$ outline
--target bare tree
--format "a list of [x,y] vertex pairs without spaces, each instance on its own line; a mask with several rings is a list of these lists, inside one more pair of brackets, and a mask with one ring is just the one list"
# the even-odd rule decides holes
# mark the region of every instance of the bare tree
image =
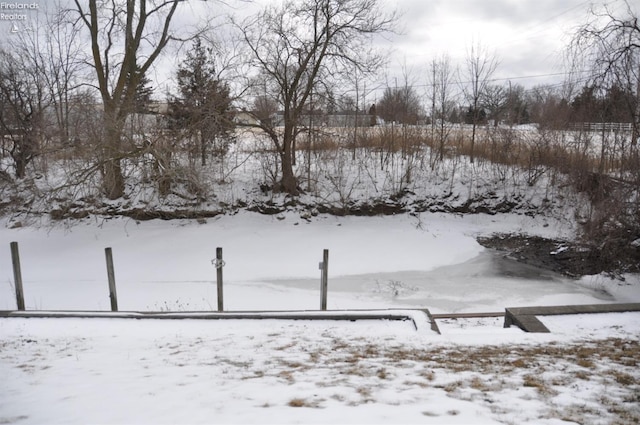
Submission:
[[58,1],[46,13],[36,15],[36,24],[28,31],[22,31],[15,35],[9,47],[13,55],[20,58],[22,74],[31,81],[23,81],[23,87],[38,88],[40,101],[39,103],[37,149],[40,166],[45,167],[54,152],[58,152],[69,146],[69,142],[72,138],[71,129],[71,98],[73,91],[77,90],[80,73],[84,65],[80,54],[81,48],[78,42],[77,29],[71,25],[66,25],[66,15],[68,11],[62,8]]
[[[640,186],[640,161],[638,147],[640,136],[640,26],[638,13],[627,0],[616,3],[607,3],[600,7],[591,9],[591,20],[578,29],[569,48],[576,65],[591,69],[591,77],[586,84],[600,94],[616,92],[614,102],[603,102],[598,109],[603,119],[619,107],[612,108],[621,101],[626,103],[627,115],[631,117],[632,129],[629,147],[620,147],[620,178],[613,180],[603,167],[604,149],[601,156],[601,166],[597,172],[590,171],[579,182],[591,196],[592,214],[585,228],[585,236],[598,247],[598,261],[609,266],[619,267],[621,261],[637,265],[640,260],[640,250],[631,245],[640,233],[640,198],[637,191]],[[603,136],[602,141],[603,150],[606,142]],[[627,97],[624,93],[636,94]]]
[[513,125],[529,123],[530,121],[530,106],[527,100],[525,87],[518,84],[513,85],[510,81],[507,96],[506,109],[505,113],[508,124]]
[[267,133],[275,145],[280,156],[282,177],[276,189],[292,194],[299,193],[298,181],[293,169],[294,159],[294,145],[303,112],[313,91],[318,91],[320,81],[328,81],[356,68],[363,73],[372,72],[380,63],[381,57],[371,53],[369,46],[370,36],[391,30],[396,18],[394,14],[382,14],[377,0],[293,0],[276,7],[268,7],[256,16],[244,21],[239,27],[251,53],[253,63],[268,80],[265,84],[275,96],[283,111],[283,128],[282,133],[261,121],[259,126]]
[[103,184],[106,196],[110,199],[117,199],[124,194],[124,178],[121,162],[126,155],[122,148],[121,137],[126,120],[135,102],[136,91],[140,81],[170,41],[174,39],[170,31],[171,24],[177,7],[184,0],[126,0],[126,2],[89,0],[87,8],[78,0],[74,0],[80,21],[88,31],[91,41],[92,65],[96,73],[97,87],[102,98],[104,135],[103,148]]
[[[431,113],[432,139],[437,142],[438,155],[435,157],[441,162],[444,158],[444,153],[448,138],[451,131],[451,126],[448,122],[450,116],[455,106],[453,102],[452,86],[454,77],[453,70],[450,59],[446,54],[438,59],[434,59],[431,64],[431,85],[432,89],[431,96],[432,109]],[[431,166],[435,166],[435,161],[431,161]]]
[[472,129],[470,153],[470,162],[474,163],[474,148],[476,137],[477,126],[481,119],[481,100],[489,84],[490,80],[498,65],[498,61],[496,57],[488,52],[487,48],[478,43],[472,43],[467,53],[466,60],[466,84],[463,85],[463,92],[470,108]]
[[[44,111],[47,102],[44,85],[37,70],[30,61],[26,61],[21,57],[6,51],[0,50],[0,137],[2,141],[2,150],[9,154],[13,162],[14,174],[16,178],[21,179],[26,176],[26,169],[29,164],[38,154],[44,119]],[[8,146],[5,145],[5,138],[9,140]]]
[[529,90],[526,96],[526,100],[529,105],[530,109],[529,113],[531,122],[537,123],[540,128],[549,128],[556,129],[565,128],[569,117],[569,104],[566,98],[564,98],[557,87],[548,85],[538,85]]
[[278,104],[276,100],[265,94],[257,96],[254,100],[253,107],[253,113],[258,121],[264,126],[270,128],[274,126],[274,117],[278,110]]
[[600,8],[591,10],[592,20],[579,28],[574,37],[570,46],[570,51],[576,65],[590,67],[592,74],[590,85],[606,88],[616,86],[623,91],[635,93],[635,97],[629,97],[626,105],[632,118],[633,130],[631,144],[637,156],[637,144],[640,139],[640,27],[638,11],[633,9],[630,3],[625,0],[622,10],[614,10],[612,5],[606,4]]
[[69,11],[56,2],[54,11],[47,14],[42,29],[38,26],[35,33],[27,32],[20,33],[26,37],[37,37],[22,43],[29,46],[25,53],[33,58],[34,63],[38,64],[39,69],[48,90],[56,126],[55,139],[65,144],[69,142],[72,136],[71,131],[71,97],[76,89],[80,86],[80,74],[85,66],[82,60],[82,46],[79,39],[79,29],[75,26],[66,24],[69,19]]
[[376,106],[376,111],[379,116],[386,121],[393,122],[405,125],[416,125],[422,110],[420,99],[414,88],[407,84],[401,87],[389,87],[385,88],[382,97]]
[[503,86],[495,84],[487,85],[484,91],[481,95],[480,104],[487,110],[489,119],[493,120],[494,126],[498,126],[502,116],[507,110],[509,98],[509,90]]

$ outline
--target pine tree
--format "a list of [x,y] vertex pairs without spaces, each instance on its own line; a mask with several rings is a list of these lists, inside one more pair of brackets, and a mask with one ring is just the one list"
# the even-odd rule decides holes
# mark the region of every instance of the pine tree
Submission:
[[234,127],[231,114],[231,100],[228,85],[219,79],[214,66],[213,49],[203,46],[200,38],[196,38],[184,61],[179,65],[176,75],[179,94],[170,101],[170,112],[171,124],[173,128],[186,130],[187,134],[198,146],[202,165],[206,165],[207,153],[211,145],[216,156],[224,155],[232,139],[231,134]]
[[[147,113],[149,110],[149,105],[151,102],[151,96],[154,90],[154,88],[150,85],[151,81],[146,75],[142,74],[137,78],[138,82],[135,92],[134,99],[133,111],[137,113]],[[140,74],[140,68],[138,65],[136,68],[136,73]]]

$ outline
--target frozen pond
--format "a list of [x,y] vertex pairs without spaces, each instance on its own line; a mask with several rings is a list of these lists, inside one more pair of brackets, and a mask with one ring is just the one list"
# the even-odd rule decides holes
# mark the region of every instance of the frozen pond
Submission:
[[[521,263],[504,257],[502,253],[486,250],[469,260],[459,264],[443,266],[430,271],[404,271],[343,276],[329,276],[329,300],[333,295],[348,296],[362,301],[369,299],[388,303],[390,307],[428,308],[432,313],[447,312],[485,312],[502,311],[506,307],[527,306],[553,304],[588,304],[616,302],[616,298],[602,289],[588,287],[580,284],[577,280],[568,278],[556,273]],[[319,287],[319,279],[283,279],[270,281],[270,283],[291,288],[307,289]]]
[[316,310],[320,308],[320,271],[318,267],[324,249],[329,249],[328,309],[425,308],[434,313],[474,312],[498,312],[507,307],[622,302],[640,302],[639,276],[629,276],[630,285],[598,276],[573,279],[503,258],[504,254],[483,248],[474,238],[479,234],[537,231],[557,236],[558,230],[541,226],[533,218],[507,215],[498,218],[480,215],[465,217],[441,214],[424,215],[420,226],[408,215],[366,218],[322,216],[304,223],[293,213],[282,219],[250,213],[240,213],[233,216],[223,216],[203,224],[190,221],[165,222],[158,220],[145,222],[117,219],[96,223],[88,222],[71,227],[9,229],[0,225],[0,310],[16,309],[9,241],[19,241],[26,308],[30,310],[110,310],[104,248],[113,247],[119,310],[126,311],[209,311],[217,309],[216,270],[211,262],[217,247],[224,247],[224,307],[225,311],[268,310]]

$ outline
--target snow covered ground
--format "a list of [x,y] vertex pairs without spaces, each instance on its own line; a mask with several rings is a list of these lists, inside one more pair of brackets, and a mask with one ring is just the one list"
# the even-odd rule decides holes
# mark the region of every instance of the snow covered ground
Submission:
[[0,319],[0,422],[22,424],[85,423],[327,423],[532,424],[628,424],[640,421],[640,376],[638,372],[640,312],[582,316],[543,319],[553,334],[527,334],[513,328],[503,329],[499,319],[441,321],[442,336],[428,331],[417,332],[410,322],[356,321],[224,320],[40,319]]
[[[0,318],[0,423],[514,423],[549,424],[572,423],[637,423],[640,419],[640,331],[640,313],[541,318],[552,334],[526,334],[515,328],[502,328],[503,318],[438,320],[442,335],[413,326],[410,321],[174,320]],[[241,211],[199,223],[195,221],[148,221],[91,218],[71,227],[56,225],[11,229],[0,225],[0,309],[15,310],[9,241],[19,241],[26,303],[29,310],[109,310],[104,248],[113,247],[120,310],[211,311],[216,307],[215,270],[211,263],[216,247],[224,247],[225,310],[317,310],[320,304],[318,263],[325,248],[330,250],[328,309],[428,308],[432,313],[503,311],[505,307],[542,305],[640,302],[639,276],[628,276],[625,283],[594,276],[573,280],[506,260],[477,244],[475,235],[522,232],[554,237],[571,235],[573,229],[541,217],[428,214],[362,218],[322,216],[306,219],[293,212],[270,217]]]

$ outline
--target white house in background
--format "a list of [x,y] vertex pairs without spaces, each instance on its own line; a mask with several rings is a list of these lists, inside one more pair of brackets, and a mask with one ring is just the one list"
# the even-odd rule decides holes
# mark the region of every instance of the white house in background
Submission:
[[241,125],[247,125],[252,126],[257,125],[261,122],[254,114],[248,111],[240,110],[242,111],[235,111],[233,120],[236,124]]

